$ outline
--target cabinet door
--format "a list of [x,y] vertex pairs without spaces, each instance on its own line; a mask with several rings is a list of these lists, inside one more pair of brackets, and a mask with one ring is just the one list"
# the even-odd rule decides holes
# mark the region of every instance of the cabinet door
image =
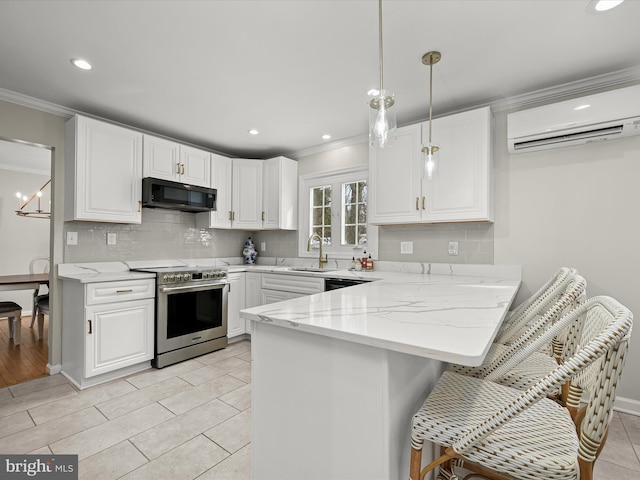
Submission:
[[86,307],[85,340],[85,378],[101,374],[146,361],[152,360],[154,352],[154,299],[146,299],[112,304],[108,304]]
[[[245,297],[245,308],[249,308],[261,305],[261,273],[247,272],[245,275],[246,288]],[[246,333],[251,333],[251,321],[245,320],[245,327]]]
[[180,181],[184,183],[194,185],[206,187],[210,187],[211,183],[211,154],[205,151],[184,145],[180,145],[180,152],[181,176]]
[[141,190],[143,134],[128,129],[83,117],[75,117],[67,131],[68,135],[75,135],[75,142],[71,139],[66,143],[75,145],[75,151],[70,147],[70,154],[75,156],[67,165],[75,165],[75,173],[71,168],[72,177],[66,187],[70,191],[75,188],[74,217],[65,219],[123,223],[141,223]]
[[264,305],[278,302],[290,299],[292,294],[286,292],[271,290],[261,289],[261,304]]
[[415,223],[421,221],[421,182],[422,178],[421,157],[421,125],[417,124],[399,128],[397,132],[397,141],[393,147],[384,149],[370,148],[370,167],[368,208],[369,212],[369,222],[375,224],[390,224]]
[[432,134],[434,141],[440,148],[437,170],[431,180],[424,179],[423,190],[426,201],[426,208],[423,214],[423,221],[436,222],[494,220],[491,205],[491,157],[490,153],[491,141],[491,113],[489,107],[439,118],[433,121]]
[[216,210],[210,212],[196,213],[196,223],[199,228],[214,228],[231,229],[232,175],[232,159],[211,153],[211,188],[217,189],[216,204]]
[[245,309],[245,273],[231,273],[228,277],[230,283],[230,287],[228,297],[228,337],[230,338],[245,333],[245,320],[240,317],[240,310]]
[[233,159],[232,190],[232,209],[234,213],[232,224],[232,228],[236,229],[253,230],[259,230],[262,226],[262,160],[237,159]]
[[297,230],[297,222],[298,190],[297,186],[298,178],[298,170],[296,161],[283,157],[277,157],[263,161],[263,221],[262,228],[266,230],[272,229]]
[[178,143],[144,134],[143,165],[143,177],[150,177],[172,181],[179,181],[180,161],[179,154],[180,146]]

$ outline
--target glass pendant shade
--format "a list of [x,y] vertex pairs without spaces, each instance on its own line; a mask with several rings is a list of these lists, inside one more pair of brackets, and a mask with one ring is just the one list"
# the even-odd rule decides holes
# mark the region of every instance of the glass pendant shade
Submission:
[[384,148],[389,147],[395,144],[397,131],[396,110],[394,107],[394,101],[393,94],[382,89],[379,94],[372,99],[369,103],[370,107],[369,120],[369,137],[371,146],[379,148]]
[[424,168],[424,173],[423,177],[427,177],[430,181],[435,174],[437,169],[438,163],[438,154],[439,148],[436,146],[430,146],[432,145],[422,148]]

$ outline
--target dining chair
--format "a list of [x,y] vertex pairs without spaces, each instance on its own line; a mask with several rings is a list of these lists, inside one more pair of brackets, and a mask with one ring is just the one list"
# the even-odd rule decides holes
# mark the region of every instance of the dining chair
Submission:
[[[586,301],[565,315],[526,349],[535,351],[568,328],[576,333],[579,345],[573,355],[524,392],[489,380],[446,371],[412,420],[410,479],[423,479],[429,471],[439,467],[437,479],[448,480],[457,479],[456,473],[461,467],[487,478],[498,479],[592,480],[594,462],[607,433],[617,386],[624,366],[632,325],[632,312],[610,297],[600,296]],[[581,407],[579,394],[570,398],[569,403],[581,412],[573,419],[566,408],[547,398],[548,393],[569,380],[581,394],[588,396],[588,403]],[[441,456],[421,470],[422,450],[425,440],[441,446]]]
[[0,304],[0,317],[8,317],[8,324],[9,338],[13,340],[15,346],[19,345],[21,340],[21,323],[22,307],[15,302],[7,301],[2,301]]
[[[32,328],[36,320],[38,321],[38,339],[43,338],[44,326],[44,315],[49,315],[49,293],[44,294],[40,294],[41,285],[35,289],[33,297],[33,304],[31,321],[29,326]],[[30,261],[29,270],[30,274],[39,273],[49,273],[49,257],[44,256],[42,257],[37,257]]]

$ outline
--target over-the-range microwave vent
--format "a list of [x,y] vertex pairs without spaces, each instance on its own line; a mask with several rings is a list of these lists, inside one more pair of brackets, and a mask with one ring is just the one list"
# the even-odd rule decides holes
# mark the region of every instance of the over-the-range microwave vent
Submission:
[[142,180],[142,206],[152,208],[161,208],[191,212],[208,212],[216,209],[217,191],[216,189],[187,184],[166,180],[147,177]]
[[629,87],[565,101],[509,114],[507,120],[508,151],[512,154],[556,148],[640,135],[640,85]]

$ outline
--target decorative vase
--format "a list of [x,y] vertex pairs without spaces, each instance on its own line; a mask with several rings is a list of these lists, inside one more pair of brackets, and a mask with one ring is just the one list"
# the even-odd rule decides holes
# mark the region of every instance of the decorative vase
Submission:
[[242,252],[244,259],[244,264],[254,264],[257,256],[257,251],[251,237],[248,237],[247,241],[245,242],[243,251]]

